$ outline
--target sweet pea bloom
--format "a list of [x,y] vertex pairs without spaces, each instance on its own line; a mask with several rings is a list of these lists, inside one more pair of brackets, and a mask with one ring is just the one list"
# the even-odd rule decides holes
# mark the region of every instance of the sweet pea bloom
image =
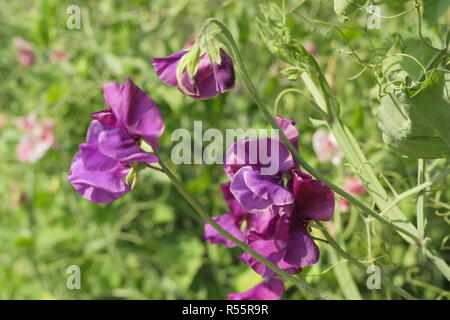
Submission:
[[[291,178],[288,183],[288,187],[294,196],[295,200],[294,205],[290,205],[291,210],[283,215],[279,215],[274,217],[276,227],[274,235],[270,237],[252,231],[247,238],[247,245],[283,270],[291,274],[299,273],[304,266],[308,266],[316,263],[319,258],[319,249],[308,233],[308,222],[314,220],[321,220],[326,221],[331,219],[334,211],[334,194],[330,188],[324,183],[314,179],[307,174],[297,169],[291,171]],[[269,277],[275,275],[273,271],[247,253],[243,253],[242,259],[259,274],[265,277]]]
[[[364,186],[360,180],[356,179],[347,179],[345,182],[343,189],[352,195],[352,196],[357,197],[363,195],[366,191],[365,187]],[[339,202],[339,209],[341,213],[346,213],[349,211],[350,207],[350,203],[348,200],[344,199],[340,199]]]
[[[275,207],[284,206],[293,203],[294,199],[292,195],[287,189],[282,186],[282,181],[283,175],[298,165],[289,151],[280,141],[278,135],[272,138],[268,138],[256,140],[254,139],[243,139],[232,145],[227,152],[225,157],[224,168],[226,173],[231,180],[230,190],[245,210],[252,213],[261,213],[272,208],[272,210],[279,210]],[[285,134],[294,146],[298,149],[297,139],[298,133],[293,121],[278,117],[276,120]]]
[[232,293],[228,294],[228,299],[231,300],[280,300],[285,290],[283,282],[281,280],[274,278],[270,278],[250,289],[244,292],[240,293]]
[[318,158],[319,162],[325,163],[327,162],[331,162],[336,165],[340,163],[344,155],[342,151],[341,151],[333,134],[329,133],[322,129],[318,129],[314,134],[312,140],[314,150]]
[[16,51],[16,58],[19,63],[23,66],[27,68],[33,67],[36,62],[36,55],[30,42],[20,37],[15,37],[13,40],[13,45]]
[[164,58],[152,58],[152,63],[156,71],[157,76],[168,85],[176,87],[184,94],[196,99],[209,99],[227,91],[234,87],[235,80],[235,76],[233,64],[231,57],[222,49],[220,49],[220,63],[212,62],[208,53],[204,53],[199,59],[197,71],[191,76],[186,68],[181,75],[177,77],[177,69],[181,60],[189,51],[182,50]]
[[108,203],[114,201],[130,191],[130,185],[126,182],[126,178],[131,171],[133,163],[140,162],[150,164],[159,161],[153,153],[145,151],[141,148],[141,142],[145,142],[157,151],[158,145],[158,139],[164,131],[164,124],[158,109],[150,97],[127,77],[124,84],[114,82],[106,84],[103,88],[105,101],[109,108],[92,114],[93,120],[89,126],[86,142],[80,145],[80,151],[75,155],[70,169],[69,180],[75,189],[85,198],[96,203]]
[[26,117],[17,118],[14,123],[19,130],[23,132],[23,135],[19,143],[16,148],[16,155],[21,162],[28,163],[35,163],[44,156],[47,151],[55,144],[55,139],[53,133],[53,120],[49,118],[38,119],[35,114],[31,114]]

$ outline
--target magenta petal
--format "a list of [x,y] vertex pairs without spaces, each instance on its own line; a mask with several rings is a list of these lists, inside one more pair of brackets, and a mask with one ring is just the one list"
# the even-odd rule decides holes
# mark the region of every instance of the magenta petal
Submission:
[[233,65],[233,62],[230,56],[222,49],[220,49],[221,64],[214,63],[213,68],[214,75],[216,84],[216,90],[221,93],[222,93],[231,89],[234,87],[235,77]]
[[102,171],[88,170],[85,166],[80,153],[78,153],[74,156],[69,175],[69,180],[73,187],[86,199],[96,203],[108,203],[116,200],[125,194],[130,191],[130,186],[124,182],[130,168],[117,163],[116,166],[107,171]]
[[275,209],[274,211],[274,206],[271,206],[269,209],[261,213],[253,213],[248,215],[247,220],[247,230],[255,232],[263,238],[268,238],[273,237],[274,233],[275,233],[277,221],[279,218],[279,216]]
[[114,82],[105,84],[103,88],[105,101],[108,106],[110,106],[117,120],[117,125],[127,131],[130,136],[135,137],[142,137],[155,148],[157,148],[157,141],[164,131],[164,124],[158,109],[150,97],[136,85],[132,81],[128,76],[123,84]]
[[243,216],[247,215],[247,213],[242,207],[238,201],[232,193],[231,194],[230,187],[231,183],[225,183],[220,185],[221,191],[226,202],[229,208],[231,213],[239,217],[243,217]]
[[275,182],[274,180],[264,176],[261,176],[257,170],[246,170],[243,174],[245,183],[253,194],[260,198],[271,201],[270,202],[274,205],[280,206],[292,203],[294,202],[294,198],[291,192],[290,192],[280,185]]
[[228,56],[224,50],[220,50],[221,60],[221,64],[214,63],[212,64],[208,54],[204,54],[201,56],[196,74],[191,78],[185,70],[182,80],[182,85],[185,90],[181,90],[184,94],[186,92],[191,98],[198,99],[208,99],[216,96],[233,88],[234,86],[235,77],[232,59]]
[[123,163],[136,162],[140,161],[150,164],[158,161],[158,158],[152,153],[142,151],[138,145],[136,140],[132,138],[121,128],[118,128],[102,132],[99,137],[99,147],[102,153],[114,159]]
[[106,132],[112,128],[102,125],[98,120],[93,120],[90,124],[87,133],[87,138],[85,143],[80,144],[80,157],[82,157],[84,165],[88,170],[97,170],[104,171],[112,169],[116,165],[117,161],[106,155],[101,152],[98,145],[98,139],[101,133]]
[[285,249],[286,250],[284,260],[288,263],[294,266],[299,267],[309,266],[314,264],[318,261],[319,257],[319,248],[312,239],[307,233],[302,226],[299,225],[294,227],[291,231],[291,236],[289,240]]
[[[274,240],[267,240],[261,239],[257,234],[251,233],[248,238],[248,246],[254,250],[262,256],[268,260],[273,263],[281,269],[289,273],[293,274],[301,272],[301,267],[295,266],[290,264],[284,260],[284,252],[279,250],[276,245]],[[249,254],[245,252],[242,256],[242,260],[252,268],[256,272],[262,276],[267,277],[273,276],[276,274],[273,271]]]
[[295,121],[290,119],[279,117],[277,115],[276,119],[275,119],[280,128],[289,140],[294,146],[297,150],[298,152],[298,143],[297,138],[299,135],[299,133],[296,127],[295,128],[296,123]]
[[245,173],[253,171],[252,167],[243,167],[237,172],[232,181],[230,187],[230,192],[234,195],[241,205],[245,211],[255,213],[262,212],[268,208],[272,204],[271,201],[260,197],[251,191],[245,180]]
[[231,300],[280,300],[285,290],[284,284],[280,279],[270,278],[250,289],[244,292],[240,293],[232,293],[228,294],[228,299]]
[[295,215],[301,220],[320,220],[327,221],[332,218],[335,206],[334,192],[323,182],[315,179],[299,170],[292,170],[292,178],[289,182],[290,189],[294,195],[295,201]]
[[177,87],[178,85],[178,81],[176,75],[176,71],[179,61],[188,51],[181,51],[173,54],[167,57],[163,58],[152,58],[152,64],[156,71],[158,77],[164,82],[169,85]]
[[[241,241],[245,241],[245,236],[244,232],[240,229],[241,220],[231,213],[227,213],[218,217],[212,217],[212,219],[220,225],[224,229],[232,235]],[[204,227],[204,239],[210,243],[223,244],[229,247],[235,247],[236,245],[231,241],[226,238],[212,226],[207,222],[205,222]]]
[[274,176],[282,174],[294,168],[294,161],[292,156],[288,149],[281,143],[278,140],[270,138],[256,140],[254,139],[242,139],[230,146],[225,155],[224,168],[226,173],[231,180],[239,169],[245,166],[250,166],[255,169],[258,169],[262,175],[270,175]]
[[115,127],[117,124],[117,120],[115,116],[112,112],[111,110],[103,110],[91,114],[91,116],[92,118],[97,120],[104,125],[109,126]]

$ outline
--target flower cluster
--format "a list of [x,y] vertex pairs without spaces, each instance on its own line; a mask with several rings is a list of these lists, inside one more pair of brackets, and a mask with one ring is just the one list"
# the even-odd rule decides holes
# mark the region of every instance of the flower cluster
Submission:
[[[213,218],[221,227],[284,271],[294,274],[300,272],[302,268],[316,263],[319,257],[319,249],[310,235],[309,223],[314,220],[328,221],[332,218],[335,204],[333,192],[326,184],[301,171],[298,163],[277,135],[270,138],[258,139],[242,139],[231,146],[225,155],[224,170],[231,182],[221,185],[222,193],[229,207],[229,212]],[[159,161],[149,148],[158,149],[158,139],[164,131],[164,123],[153,100],[127,77],[124,84],[110,83],[103,87],[105,101],[109,108],[92,114],[93,119],[89,127],[86,141],[80,145],[79,152],[74,156],[68,180],[84,198],[97,203],[110,203],[130,191],[130,179],[141,167]],[[152,62],[158,77],[168,85],[176,87],[184,94],[195,99],[209,99],[234,87],[235,76],[232,60],[222,48],[217,47],[212,51],[202,49],[198,42],[190,48],[173,54],[165,58],[153,58]],[[284,292],[284,284],[273,271],[249,254],[245,253],[240,258],[255,271],[265,278],[264,282],[245,292],[229,294],[228,299],[281,299]],[[298,150],[298,131],[293,120],[277,117],[276,121],[293,146]],[[234,243],[223,236],[209,224],[204,224],[204,237],[207,241],[233,247]]]
[[[302,268],[316,263],[319,257],[319,249],[309,234],[309,222],[313,220],[327,221],[332,218],[335,204],[333,192],[326,184],[301,171],[298,164],[284,144],[279,139],[278,136],[259,140],[243,139],[232,145],[226,154],[224,168],[231,182],[221,185],[222,192],[231,212],[213,218],[219,225],[251,248],[286,272],[294,274],[300,272]],[[254,298],[261,298],[261,292],[266,292],[267,284],[277,276],[273,271],[249,254],[245,252],[240,258],[255,271],[267,280],[245,294],[245,298],[254,293]],[[297,139],[298,133],[293,120],[277,117],[276,121],[294,147],[298,149]],[[272,164],[263,160],[259,151],[265,145],[267,150],[273,150],[269,146],[277,144],[278,154],[266,154],[279,165],[277,172],[269,175],[262,174],[264,168]],[[229,247],[235,246],[232,242],[225,238],[207,223],[205,223],[204,238],[211,243],[223,244]],[[257,152],[251,152],[251,145],[256,146]],[[281,295],[268,294],[272,297]]]
[[73,159],[68,180],[78,192],[85,198],[96,203],[106,203],[114,201],[130,191],[131,187],[126,178],[132,171],[134,164],[140,162],[146,164],[156,163],[158,159],[154,153],[143,150],[141,146],[144,142],[157,150],[158,146],[158,139],[164,131],[164,123],[159,111],[152,99],[127,77],[124,84],[114,82],[106,84],[103,88],[105,101],[109,108],[92,114],[93,119],[89,127],[86,142],[81,144],[78,152]]

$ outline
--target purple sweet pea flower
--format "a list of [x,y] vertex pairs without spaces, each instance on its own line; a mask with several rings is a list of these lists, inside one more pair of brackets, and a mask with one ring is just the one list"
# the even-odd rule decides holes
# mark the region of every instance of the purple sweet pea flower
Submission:
[[104,85],[104,94],[106,103],[110,106],[110,109],[91,114],[94,119],[89,126],[86,142],[80,145],[80,151],[75,155],[70,169],[69,180],[76,190],[85,198],[96,203],[108,203],[116,200],[131,190],[125,180],[132,168],[132,162],[143,162],[149,164],[159,161],[157,157],[152,153],[142,150],[140,146],[141,139],[157,149],[157,139],[163,134],[164,124],[158,109],[149,96],[133,83],[130,78],[126,78],[125,84],[111,83]]
[[234,87],[235,77],[233,63],[232,59],[224,50],[220,49],[220,57],[221,63],[212,63],[208,54],[204,53],[200,58],[197,72],[191,77],[186,69],[180,78],[177,78],[177,68],[181,58],[189,51],[181,51],[164,58],[152,58],[152,63],[156,71],[157,75],[162,81],[171,86],[177,87],[182,93],[196,99],[209,99],[227,91]]
[[240,293],[232,293],[228,294],[228,299],[231,300],[280,300],[285,290],[284,284],[281,280],[274,278],[270,278],[250,289],[244,292]]
[[[272,206],[282,206],[293,203],[294,199],[293,195],[282,186],[282,175],[299,166],[284,144],[280,142],[278,135],[273,138],[257,139],[243,139],[232,145],[226,153],[224,168],[228,176],[231,180],[231,191],[245,210],[252,213],[258,213],[266,211]],[[298,145],[297,139],[298,133],[294,121],[277,116],[276,120],[287,137],[298,151]]]
[[[295,197],[294,206],[291,205],[291,210],[286,214],[274,216],[275,231],[274,235],[270,237],[256,232],[251,232],[247,237],[247,245],[283,270],[289,273],[299,273],[304,266],[309,266],[316,263],[319,258],[319,249],[307,232],[309,220],[331,220],[333,213],[335,204],[333,191],[324,183],[315,179],[297,169],[291,172],[292,177],[288,184],[288,188]],[[259,274],[265,277],[273,276],[275,273],[248,253],[244,253],[241,259],[256,271]]]

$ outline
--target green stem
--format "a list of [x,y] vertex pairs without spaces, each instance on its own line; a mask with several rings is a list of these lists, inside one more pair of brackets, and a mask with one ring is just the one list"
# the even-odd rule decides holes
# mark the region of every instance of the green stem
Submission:
[[[346,259],[365,272],[366,272],[367,268],[364,264],[354,258],[340,247],[339,245],[331,236],[324,225],[320,222],[316,221],[315,224],[317,228],[319,228],[329,243],[342,257]],[[416,300],[416,298],[404,290],[394,285],[389,279],[384,276],[381,276],[381,282],[392,290],[404,298],[410,300]]]
[[173,173],[163,160],[159,154],[155,152],[159,159],[159,163],[164,172],[168,177],[180,193],[196,212],[206,221],[210,224],[227,239],[231,241],[243,250],[251,255],[259,261],[281,276],[282,278],[295,284],[298,288],[306,290],[318,298],[325,300],[333,299],[325,294],[313,288],[303,281],[295,277],[279,268],[274,264],[263,257],[255,251],[247,246],[245,243],[239,240],[229,233],[213,220],[203,207],[199,204]]
[[[420,236],[423,241],[424,237],[424,233],[424,190],[420,191],[420,192],[418,196],[417,203],[417,217],[416,215],[417,223],[417,228],[419,232]],[[423,159],[419,159],[418,162],[418,176],[417,181],[418,185],[420,185],[424,182],[425,176],[425,160]]]

